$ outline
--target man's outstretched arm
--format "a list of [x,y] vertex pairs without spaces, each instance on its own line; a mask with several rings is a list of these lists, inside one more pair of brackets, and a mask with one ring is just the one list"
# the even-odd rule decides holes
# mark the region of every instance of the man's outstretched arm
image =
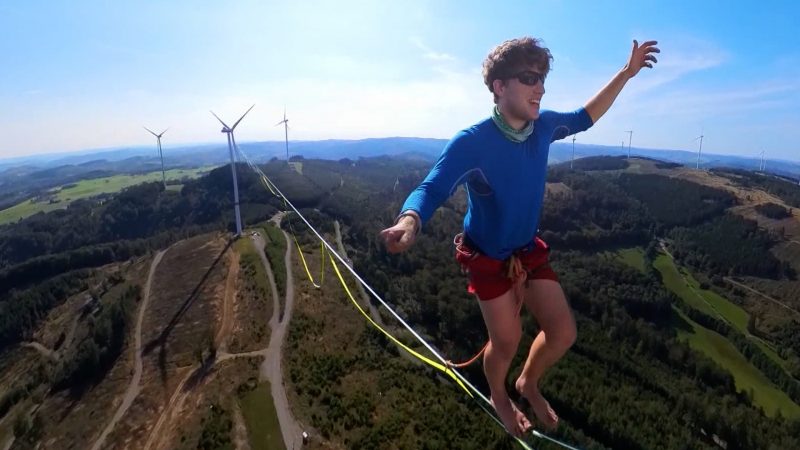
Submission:
[[585,108],[591,119],[594,124],[606,113],[617,97],[628,80],[636,75],[642,67],[652,68],[657,59],[652,53],[658,53],[661,51],[656,47],[657,41],[648,41],[639,46],[638,42],[634,40],[630,58],[626,66],[622,69],[592,98],[586,103]]

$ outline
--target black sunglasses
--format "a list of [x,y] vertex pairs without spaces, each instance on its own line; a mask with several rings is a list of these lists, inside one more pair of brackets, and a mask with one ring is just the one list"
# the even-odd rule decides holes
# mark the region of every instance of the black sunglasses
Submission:
[[520,83],[530,86],[536,86],[540,81],[544,84],[546,76],[540,73],[528,70],[526,70],[511,76],[508,79],[516,78]]

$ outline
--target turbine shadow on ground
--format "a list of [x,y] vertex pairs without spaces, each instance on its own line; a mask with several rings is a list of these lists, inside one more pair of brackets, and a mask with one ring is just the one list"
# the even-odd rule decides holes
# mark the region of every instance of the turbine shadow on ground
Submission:
[[143,357],[149,354],[157,347],[159,347],[158,363],[162,381],[166,380],[166,343],[170,335],[174,328],[180,321],[184,315],[194,303],[201,289],[226,252],[231,246],[234,240],[228,240],[225,246],[222,250],[175,314],[161,332],[158,337],[152,340],[145,345],[142,352]]

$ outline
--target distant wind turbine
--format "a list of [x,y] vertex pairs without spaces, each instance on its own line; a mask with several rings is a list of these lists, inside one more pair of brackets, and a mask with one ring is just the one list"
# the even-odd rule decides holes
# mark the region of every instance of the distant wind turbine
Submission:
[[629,134],[628,157],[627,155],[627,158],[630,159],[631,149],[631,145],[633,130],[627,130],[629,131],[624,131]]
[[165,189],[166,189],[165,173],[164,169],[163,156],[161,142],[161,138],[166,132],[169,128],[166,129],[159,134],[157,134],[146,127],[142,127],[157,138],[157,145],[161,162],[162,179],[162,183]]
[[701,129],[701,134],[699,137],[695,138],[695,141],[699,139],[699,147],[697,161],[696,165],[696,169],[699,169],[700,158],[702,149],[702,145],[704,136],[703,132]]
[[765,152],[766,151],[762,150],[761,155],[761,159],[759,169],[759,171],[763,172],[764,171],[765,163],[764,154],[765,156]]
[[284,107],[284,113],[283,120],[278,122],[275,126],[277,126],[282,124],[284,125],[285,133],[286,157],[287,165],[289,161],[288,142],[288,120],[286,117],[286,111]]
[[237,237],[241,236],[242,232],[242,227],[240,213],[240,209],[236,168],[235,151],[237,147],[234,136],[234,130],[241,121],[252,109],[256,105],[253,105],[230,127],[226,124],[212,111],[209,112],[223,125],[221,132],[226,133],[231,161],[231,167],[233,180],[235,217],[236,221]]
[[570,168],[572,171],[574,162],[575,154],[575,143],[576,137],[577,136],[573,135],[572,144],[573,142],[572,149],[572,157],[570,165]]

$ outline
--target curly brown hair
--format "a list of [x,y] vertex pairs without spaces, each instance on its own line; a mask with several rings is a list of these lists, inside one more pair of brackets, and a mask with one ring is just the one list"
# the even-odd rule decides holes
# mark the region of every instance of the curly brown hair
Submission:
[[[550,69],[550,62],[554,59],[548,49],[540,45],[543,41],[528,36],[520,38],[508,40],[494,48],[483,62],[483,73],[484,81],[490,92],[494,94],[493,85],[494,80],[505,80],[531,66],[536,67],[546,75]],[[497,102],[497,97],[495,93],[493,101]]]

